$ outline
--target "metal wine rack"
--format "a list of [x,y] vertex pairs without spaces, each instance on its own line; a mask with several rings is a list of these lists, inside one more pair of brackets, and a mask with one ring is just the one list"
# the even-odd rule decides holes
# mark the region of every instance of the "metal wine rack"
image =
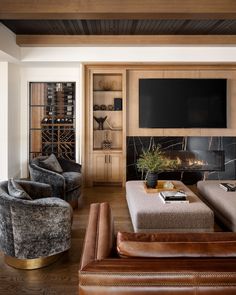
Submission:
[[39,83],[32,82],[30,85],[30,92],[31,96],[30,103],[30,159],[31,159],[39,155],[49,155],[53,153],[58,157],[73,160],[75,160],[75,82],[61,82]]

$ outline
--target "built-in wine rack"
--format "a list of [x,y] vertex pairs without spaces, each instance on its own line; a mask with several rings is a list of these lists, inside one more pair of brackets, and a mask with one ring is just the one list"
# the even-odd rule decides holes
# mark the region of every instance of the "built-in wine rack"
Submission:
[[30,85],[30,93],[31,95],[30,104],[30,159],[31,159],[39,155],[49,155],[52,153],[59,157],[68,159],[75,160],[75,87],[75,83],[71,82],[62,82],[40,83],[31,82]]

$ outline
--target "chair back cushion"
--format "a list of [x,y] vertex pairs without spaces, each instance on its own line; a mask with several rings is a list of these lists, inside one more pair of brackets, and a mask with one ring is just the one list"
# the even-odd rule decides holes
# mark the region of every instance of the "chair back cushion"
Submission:
[[13,179],[9,179],[8,182],[8,192],[10,196],[20,199],[28,200],[32,200],[32,199],[29,195],[22,187],[22,186]]
[[63,171],[63,170],[55,155],[53,154],[52,153],[49,157],[44,160],[39,161],[39,163],[41,167],[58,173],[62,173]]

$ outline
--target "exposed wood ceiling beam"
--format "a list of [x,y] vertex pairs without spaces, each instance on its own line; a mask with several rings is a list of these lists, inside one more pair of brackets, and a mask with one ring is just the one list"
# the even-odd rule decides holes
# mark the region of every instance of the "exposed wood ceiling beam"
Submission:
[[0,0],[0,19],[146,19],[144,18],[154,19],[158,18],[161,19],[207,19],[232,19],[236,17],[236,0],[144,0],[71,0],[40,0],[36,1],[28,0]]
[[236,45],[236,35],[170,35],[103,35],[37,35],[16,35],[16,43],[20,46],[64,46],[94,45],[161,45],[225,45]]

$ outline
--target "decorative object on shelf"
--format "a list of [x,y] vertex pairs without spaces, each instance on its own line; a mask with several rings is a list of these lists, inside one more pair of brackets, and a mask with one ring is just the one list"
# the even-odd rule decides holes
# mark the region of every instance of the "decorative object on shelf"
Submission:
[[100,80],[98,84],[101,89],[105,91],[110,91],[114,90],[116,85],[116,81],[108,81]]
[[108,132],[105,133],[105,138],[102,144],[102,148],[105,149],[111,149],[112,145],[112,143],[108,138]]
[[106,122],[110,130],[122,131],[121,130],[123,129],[120,127],[115,127],[111,126],[111,125],[107,119]]
[[114,98],[114,109],[115,111],[120,110],[122,110],[122,98]]
[[100,110],[106,110],[107,109],[106,105],[102,104],[100,107]]
[[112,105],[108,105],[107,108],[110,112],[111,111],[114,109],[114,106]]
[[107,116],[103,117],[100,117],[98,118],[94,116],[95,121],[97,122],[99,126],[98,127],[99,130],[103,130],[104,128],[103,123],[104,125],[104,123],[107,118]]
[[146,172],[146,176],[147,186],[153,188],[157,187],[158,174],[166,170],[172,170],[177,167],[177,160],[173,160],[166,157],[163,151],[161,151],[160,147],[162,146],[158,145],[157,146],[153,145],[149,150],[143,152],[139,159],[137,161],[137,167],[142,173]]
[[93,106],[93,110],[96,111],[100,110],[100,106],[96,104]]

